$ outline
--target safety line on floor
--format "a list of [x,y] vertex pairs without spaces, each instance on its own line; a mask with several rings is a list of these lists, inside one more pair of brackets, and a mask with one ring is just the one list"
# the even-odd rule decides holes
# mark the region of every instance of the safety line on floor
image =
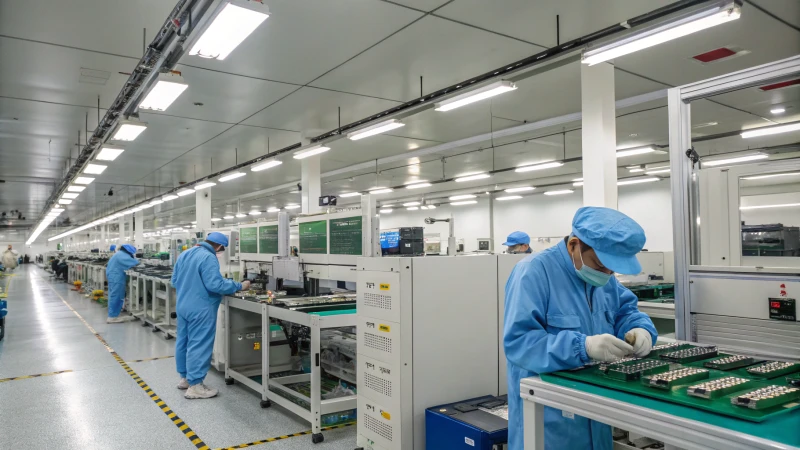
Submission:
[[28,379],[42,377],[51,376],[60,374],[74,372],[71,370],[64,370],[60,371],[29,375],[0,379],[0,383],[18,380]]
[[184,435],[194,444],[197,449],[204,450],[211,450],[208,446],[157,394],[149,387],[108,344],[68,302],[47,282],[48,286],[61,300],[90,330],[94,335],[106,348],[113,357],[150,398]]
[[135,360],[125,361],[128,363],[134,363],[150,361],[157,360],[165,359],[174,358],[174,354],[169,356],[164,356],[148,358]]
[[[282,440],[289,439],[289,438],[303,436],[312,434],[312,430],[307,430],[301,432],[269,438],[262,440],[236,445],[237,446],[219,448],[214,450],[232,450],[250,447]],[[321,431],[325,431],[352,426],[356,424],[354,422],[338,425],[321,428]]]

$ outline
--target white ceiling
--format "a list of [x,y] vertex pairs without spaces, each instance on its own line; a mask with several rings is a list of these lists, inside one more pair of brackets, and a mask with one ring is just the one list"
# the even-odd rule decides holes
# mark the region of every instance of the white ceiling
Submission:
[[[141,112],[149,127],[68,210],[66,216],[80,222],[283,147],[419,97],[421,75],[425,94],[531,55],[556,44],[556,19],[559,15],[562,43],[670,3],[666,0],[643,2],[636,0],[505,0],[499,3],[476,0],[309,0],[298,2],[266,0],[272,16],[223,62],[186,56],[176,66],[191,87],[164,113]],[[50,0],[38,2],[0,2],[0,180],[0,211],[18,209],[31,219],[39,215],[51,190],[77,151],[78,131],[91,133],[97,121],[98,95],[103,115],[141,54],[143,27],[149,42],[174,5],[167,1],[77,0],[70,2]],[[337,140],[322,158],[323,173],[395,155],[406,155],[401,160],[366,168],[325,178],[323,194],[334,194],[381,185],[400,185],[411,180],[449,178],[458,173],[504,168],[524,163],[581,156],[580,120],[423,156],[414,155],[417,150],[468,137],[580,111],[580,64],[574,63],[519,81],[517,91],[447,113],[428,110],[407,118],[405,127],[362,141]],[[746,0],[740,20],[616,60],[615,97],[623,99],[800,54],[800,4],[795,0]],[[694,103],[692,113],[693,123],[719,122],[716,126],[696,130],[696,137],[800,119],[800,87],[765,93],[750,88]],[[269,189],[300,180],[300,162],[285,157],[283,166],[216,186],[212,190],[216,215],[245,195],[240,209],[266,208],[300,200],[289,188]],[[667,100],[662,99],[618,111],[617,138],[620,146],[667,143]],[[579,161],[542,174],[499,173],[491,183],[556,182],[577,177],[581,170]],[[696,145],[701,154],[742,150],[748,146],[799,140],[794,136],[746,143],[737,137]],[[689,57],[728,44],[749,50],[747,55],[703,66]],[[165,220],[188,221],[193,217],[192,197],[161,205]],[[648,163],[666,159],[666,155],[645,155],[624,163]],[[777,104],[789,108],[783,116],[772,116],[768,109]],[[437,185],[430,192],[454,187]]]

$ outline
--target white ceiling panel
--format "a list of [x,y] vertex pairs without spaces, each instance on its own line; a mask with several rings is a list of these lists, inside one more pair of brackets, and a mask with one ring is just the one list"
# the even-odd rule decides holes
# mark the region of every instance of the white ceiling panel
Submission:
[[748,0],[748,4],[756,4],[770,13],[784,20],[797,27],[800,27],[800,2],[793,0]]
[[428,12],[432,11],[453,0],[380,0],[388,3],[392,3]]
[[671,3],[671,0],[653,0],[646,2],[635,0],[606,0],[602,1],[590,0],[504,0],[500,8],[498,3],[479,0],[457,0],[438,10],[435,14],[469,24],[528,41],[542,46],[551,47],[556,45],[556,15],[560,16],[561,43],[583,36]]
[[147,37],[148,44],[152,40],[155,33],[163,24],[176,2],[168,0],[140,0],[134,1],[114,0],[108,1],[86,0],[72,0],[68,1],[41,1],[37,2],[17,1],[0,1],[0,27],[5,35],[55,43],[62,45],[94,50],[139,58],[142,54],[142,36],[144,27],[148,30]]
[[180,62],[186,64],[261,78],[300,84],[305,84],[340,64],[419,17],[421,13],[384,2],[349,0],[332,1],[326,0],[285,1],[267,0],[265,4],[269,7],[271,16],[223,61],[212,60],[186,55]]
[[343,125],[396,106],[398,102],[384,100],[318,89],[310,87],[304,87],[297,92],[264,110],[244,122],[244,124],[292,130],[311,130],[316,131],[310,137],[329,131],[338,127],[338,108],[341,108],[341,124]]
[[408,101],[420,96],[419,76],[423,76],[423,90],[426,94],[457,83],[536,53],[537,47],[435,17],[428,16],[357,57],[347,64],[327,74],[312,84],[316,86],[399,100]]
[[[790,87],[767,91],[762,91],[757,87],[748,88],[712,97],[712,99],[725,104],[736,105],[737,107],[769,119],[776,122],[785,123],[800,120],[800,85],[790,86]],[[771,109],[779,107],[785,109],[785,112],[780,114],[771,114]]]

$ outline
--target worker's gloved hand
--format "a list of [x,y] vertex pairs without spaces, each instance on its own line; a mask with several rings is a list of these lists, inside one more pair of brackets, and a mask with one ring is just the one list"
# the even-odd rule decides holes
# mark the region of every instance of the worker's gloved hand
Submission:
[[251,283],[249,280],[246,280],[242,282],[242,289],[243,291],[248,290],[250,289]]
[[632,345],[634,355],[639,358],[646,356],[650,353],[652,346],[652,336],[648,331],[642,328],[633,328],[625,334],[625,341]]
[[607,362],[623,358],[633,354],[634,351],[632,346],[610,334],[603,334],[599,335],[587,336],[585,342],[585,347],[587,355],[593,360]]

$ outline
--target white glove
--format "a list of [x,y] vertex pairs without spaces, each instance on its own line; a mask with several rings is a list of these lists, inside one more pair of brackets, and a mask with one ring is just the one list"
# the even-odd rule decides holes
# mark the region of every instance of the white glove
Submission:
[[592,360],[608,362],[623,358],[632,354],[634,350],[632,346],[610,334],[602,334],[600,335],[587,336],[585,342],[586,353]]
[[625,341],[633,346],[633,352],[635,356],[640,358],[646,356],[650,353],[652,346],[652,336],[648,331],[642,328],[633,328],[625,334]]
[[251,283],[249,280],[246,280],[242,282],[242,289],[240,290],[245,291],[250,289]]

